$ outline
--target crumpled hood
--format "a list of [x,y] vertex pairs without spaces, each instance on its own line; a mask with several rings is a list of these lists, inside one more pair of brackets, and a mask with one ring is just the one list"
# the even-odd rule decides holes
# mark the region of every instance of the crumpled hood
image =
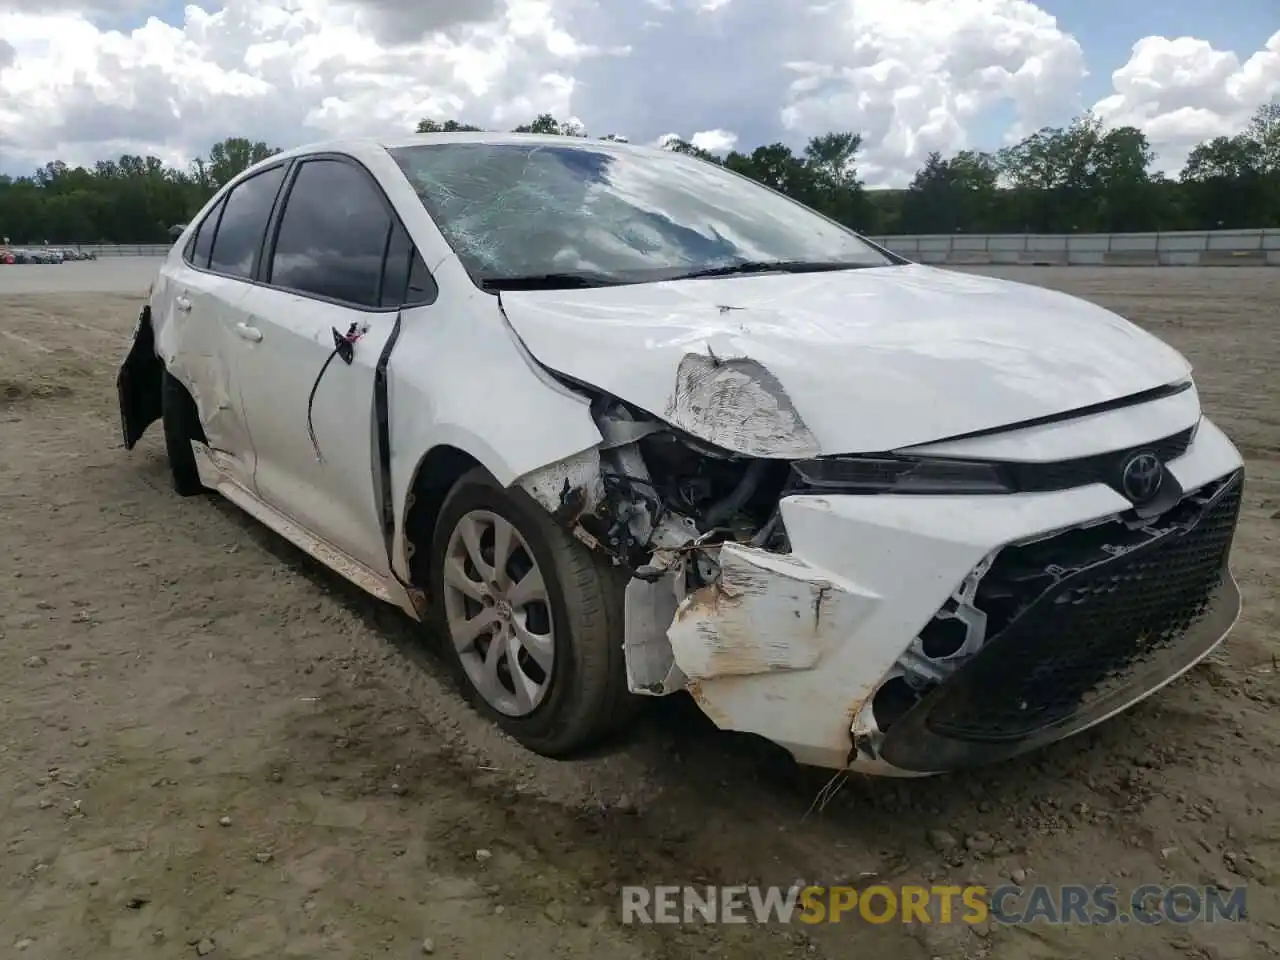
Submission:
[[786,457],[886,451],[1065,412],[1162,386],[1190,375],[1190,366],[1179,353],[1127,321],[1086,301],[1030,285],[915,265],[824,273],[733,277],[575,290],[503,292],[501,302],[510,324],[536,359],[553,370],[602,389],[721,447],[752,455]]

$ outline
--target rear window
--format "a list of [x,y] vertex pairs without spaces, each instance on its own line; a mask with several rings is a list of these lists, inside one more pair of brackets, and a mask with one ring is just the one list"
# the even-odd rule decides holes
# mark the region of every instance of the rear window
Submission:
[[225,199],[210,258],[209,268],[217,272],[246,279],[252,278],[255,263],[285,170],[285,165],[279,165],[242,181],[234,187]]
[[200,268],[208,268],[213,241],[224,202],[220,201],[210,211],[197,227],[196,233],[188,243],[186,251],[186,258],[191,264]]

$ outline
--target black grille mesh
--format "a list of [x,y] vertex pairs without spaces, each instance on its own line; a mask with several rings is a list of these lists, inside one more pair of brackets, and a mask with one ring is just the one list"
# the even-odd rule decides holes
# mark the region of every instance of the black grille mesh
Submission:
[[1021,739],[1071,717],[1091,701],[1123,687],[1130,672],[1147,657],[1172,646],[1203,613],[1224,576],[1241,500],[1242,478],[1238,473],[1215,495],[1191,527],[1174,528],[1150,542],[1119,557],[1101,560],[1061,580],[1019,615],[967,665],[938,690],[925,721],[933,733],[956,740],[995,742]]

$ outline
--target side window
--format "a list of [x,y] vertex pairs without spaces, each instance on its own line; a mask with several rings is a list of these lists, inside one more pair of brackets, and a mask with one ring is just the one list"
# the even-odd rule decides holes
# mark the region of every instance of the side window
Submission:
[[[271,284],[369,308],[382,306],[381,288],[384,258],[393,221],[382,197],[368,174],[354,165],[336,160],[317,159],[303,162],[288,195],[275,244],[269,276]],[[407,259],[407,248],[401,255]]]
[[397,307],[404,303],[409,278],[411,258],[415,253],[407,233],[398,220],[391,225],[391,232],[388,240],[383,268],[380,303],[384,307]]
[[185,253],[185,259],[194,266],[204,269],[208,267],[212,245],[224,203],[220,201],[210,211],[204,219],[198,226],[196,232],[188,243]]
[[428,272],[424,262],[414,247],[403,225],[396,218],[392,224],[383,270],[380,303],[386,308],[414,305],[426,305],[435,302],[438,291],[434,280]]
[[252,278],[255,258],[260,246],[286,167],[281,165],[253,176],[237,185],[229,194],[222,205],[222,213],[213,242],[209,266],[214,271],[247,279]]
[[434,279],[429,272],[422,258],[415,249],[411,266],[407,291],[405,299],[405,305],[428,305],[434,302],[438,295],[438,288]]

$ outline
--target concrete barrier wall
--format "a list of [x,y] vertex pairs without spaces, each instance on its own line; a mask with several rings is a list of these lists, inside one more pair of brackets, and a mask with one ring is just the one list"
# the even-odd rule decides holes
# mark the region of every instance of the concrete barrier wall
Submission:
[[1211,249],[1203,252],[1199,256],[1200,264],[1206,266],[1262,266],[1267,264],[1266,250],[1233,250]]
[[1256,230],[1167,232],[1159,233],[1045,235],[1030,234],[986,235],[973,234],[884,236],[871,239],[906,258],[917,262],[954,265],[987,264],[1066,266],[1280,266],[1280,229]]
[[1161,261],[1156,251],[1131,250],[1112,250],[1104,253],[1102,259],[1103,265],[1116,266],[1161,266]]

